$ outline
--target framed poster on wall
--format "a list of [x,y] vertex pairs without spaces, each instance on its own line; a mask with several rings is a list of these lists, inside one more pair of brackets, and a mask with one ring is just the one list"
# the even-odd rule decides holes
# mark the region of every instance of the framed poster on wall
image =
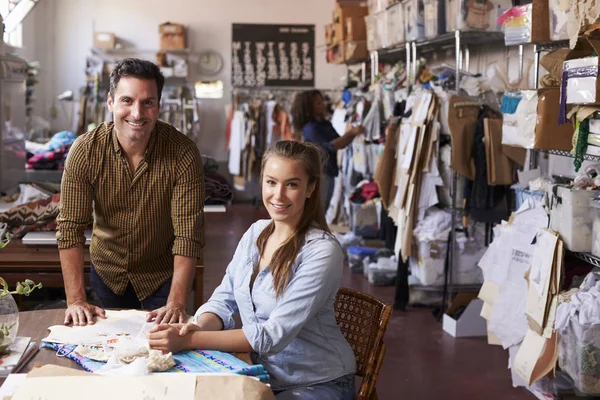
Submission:
[[315,25],[238,24],[232,24],[232,86],[237,87],[314,87],[315,81],[315,69],[314,65],[315,57]]

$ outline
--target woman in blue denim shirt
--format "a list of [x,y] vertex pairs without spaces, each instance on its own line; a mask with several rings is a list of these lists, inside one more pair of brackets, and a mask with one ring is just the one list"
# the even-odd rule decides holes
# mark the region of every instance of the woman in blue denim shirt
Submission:
[[[278,400],[293,399],[345,400],[355,398],[354,377],[356,366],[353,350],[343,336],[335,318],[334,301],[342,280],[344,254],[338,242],[328,230],[321,203],[321,152],[315,145],[290,141],[281,141],[270,147],[263,156],[261,177],[263,202],[272,219],[255,222],[241,239],[224,278],[207,303],[196,311],[193,323],[185,325],[158,325],[150,332],[149,341],[151,347],[166,352],[176,352],[187,349],[201,349],[231,352],[251,352],[252,362],[264,365],[271,377],[271,385]],[[234,315],[239,313],[243,328],[235,329]]]

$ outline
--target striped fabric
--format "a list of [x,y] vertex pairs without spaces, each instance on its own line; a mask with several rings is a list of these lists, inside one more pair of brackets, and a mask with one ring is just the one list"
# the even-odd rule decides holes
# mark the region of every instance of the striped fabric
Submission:
[[57,219],[57,239],[60,250],[85,244],[84,229],[94,221],[94,225],[90,253],[92,263],[102,279],[114,293],[122,295],[130,281],[138,298],[142,300],[156,291],[173,273],[174,255],[198,258],[204,245],[203,228],[204,179],[201,156],[194,142],[167,123],[157,121],[145,154],[134,175],[132,175],[113,129],[113,122],[107,122],[78,138],[70,150],[62,180],[60,213]]

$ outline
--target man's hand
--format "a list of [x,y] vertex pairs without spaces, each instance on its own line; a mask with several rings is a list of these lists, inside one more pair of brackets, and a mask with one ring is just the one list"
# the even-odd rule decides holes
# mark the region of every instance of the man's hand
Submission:
[[186,338],[180,334],[180,330],[175,326],[167,324],[160,324],[151,329],[148,337],[148,341],[150,348],[162,351],[164,353],[170,352],[174,354],[179,352],[185,349],[185,344]]
[[84,326],[88,324],[93,325],[95,322],[95,317],[106,318],[105,310],[99,307],[90,304],[83,300],[78,300],[69,305],[65,313],[64,325],[68,325],[72,322],[73,326]]
[[187,322],[187,316],[186,309],[185,305],[179,304],[172,302],[168,302],[167,305],[156,310],[150,312],[147,317],[147,322],[154,320],[156,324],[183,323]]

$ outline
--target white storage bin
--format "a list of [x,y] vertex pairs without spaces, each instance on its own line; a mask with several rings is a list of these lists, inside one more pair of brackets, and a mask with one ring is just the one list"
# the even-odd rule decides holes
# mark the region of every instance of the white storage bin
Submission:
[[590,202],[592,214],[593,221],[592,236],[592,247],[591,251],[592,255],[597,256],[595,257],[600,257],[600,200],[596,199]]
[[389,47],[388,38],[388,15],[387,11],[383,11],[374,15],[376,23],[376,33],[378,40],[379,48],[384,48]]
[[424,0],[424,20],[425,34],[426,38],[434,38],[446,32],[446,23],[445,0]]
[[550,228],[559,233],[568,250],[575,252],[591,252],[592,248],[592,212],[589,202],[599,191],[574,190],[564,186],[556,185],[552,187],[552,193],[550,197]]
[[396,3],[391,6],[387,11],[387,19],[388,27],[387,31],[388,37],[388,42],[389,46],[393,46],[399,44],[405,43],[404,9],[402,3]]
[[369,15],[365,17],[366,30],[367,34],[367,49],[370,51],[374,51],[379,49],[379,43],[377,35],[377,19],[375,15]]
[[501,31],[501,25],[496,21],[504,12],[513,7],[511,0],[445,0],[446,4],[446,13],[447,19],[446,30],[450,32],[458,29],[464,31]]
[[397,261],[391,258],[386,258],[382,257],[377,260],[377,263],[370,263],[368,267],[368,279],[370,283],[376,286],[387,286],[394,285],[397,275]]
[[559,333],[559,367],[573,379],[575,387],[584,394],[591,395],[596,395],[600,394],[600,325],[584,326],[580,324],[576,317],[572,317],[564,331]]
[[406,41],[413,41],[423,39],[425,38],[424,17],[424,4],[423,0],[404,0],[402,4],[404,8],[405,36]]
[[[444,270],[448,248],[448,242],[440,240],[430,241],[419,241],[415,239],[415,245],[413,249],[414,256],[409,257],[410,273],[412,278],[409,280],[414,284],[429,286],[443,286],[445,277]],[[457,250],[459,255],[458,262],[453,268],[453,276],[452,283],[457,284],[466,285],[482,283],[483,279],[482,272],[478,264],[487,249],[484,244],[481,238],[466,237],[463,233],[457,233]]]

